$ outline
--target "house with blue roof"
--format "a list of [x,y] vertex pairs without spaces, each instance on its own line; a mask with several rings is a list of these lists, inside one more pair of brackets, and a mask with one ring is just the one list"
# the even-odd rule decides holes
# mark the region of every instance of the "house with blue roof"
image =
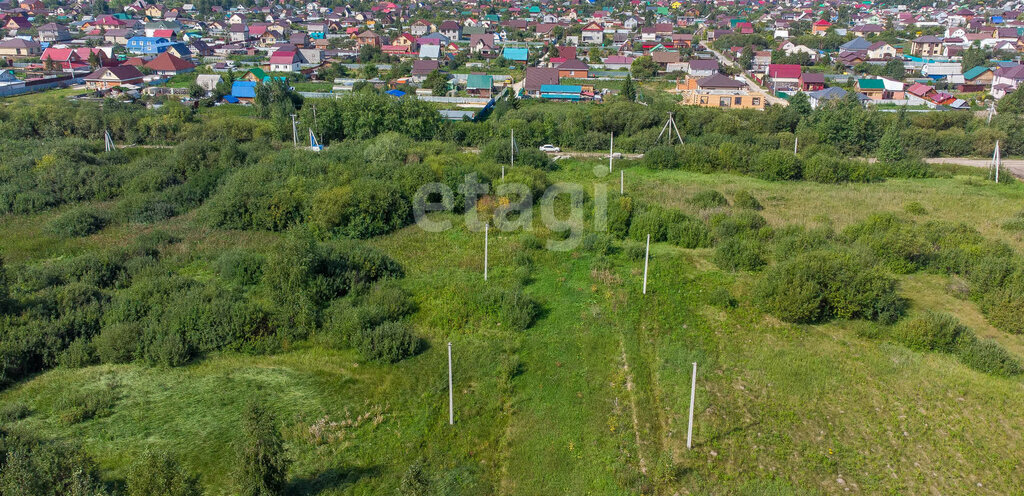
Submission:
[[578,101],[582,99],[583,88],[579,85],[546,84],[541,86],[540,94],[541,98],[556,100],[563,100]]
[[255,97],[256,87],[258,83],[252,81],[238,80],[233,82],[230,96],[237,99],[242,102],[251,102]]
[[528,58],[528,48],[505,48],[503,52],[503,57],[507,60],[517,62],[527,62]]
[[166,38],[158,37],[153,37],[137,36],[129,39],[126,48],[129,52],[136,54],[151,55],[156,55],[165,51],[175,43]]

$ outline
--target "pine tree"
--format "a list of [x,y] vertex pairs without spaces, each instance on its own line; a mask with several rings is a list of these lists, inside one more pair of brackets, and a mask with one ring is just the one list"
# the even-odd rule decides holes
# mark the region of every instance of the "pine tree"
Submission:
[[623,86],[621,94],[629,101],[636,101],[636,90],[631,78],[632,77],[627,73]]
[[247,406],[242,425],[243,441],[238,445],[239,465],[238,483],[240,493],[244,496],[274,496],[284,494],[286,474],[288,462],[285,456],[282,437],[275,424],[275,417],[261,404],[254,401]]

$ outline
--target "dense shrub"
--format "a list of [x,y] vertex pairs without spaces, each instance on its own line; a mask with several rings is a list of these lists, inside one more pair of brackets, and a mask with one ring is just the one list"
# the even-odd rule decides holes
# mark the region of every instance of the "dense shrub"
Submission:
[[720,268],[733,271],[742,270],[755,270],[761,267],[766,263],[762,255],[762,246],[758,241],[748,238],[728,238],[715,249],[714,261]]
[[1024,373],[1024,367],[1016,357],[993,340],[980,339],[972,335],[960,340],[955,352],[957,357],[967,366],[986,373],[1003,376],[1012,376]]
[[667,227],[666,241],[670,242],[681,247],[691,249],[708,247],[711,243],[711,236],[710,231],[706,225],[698,219],[677,213],[671,220]]
[[944,313],[926,312],[908,319],[896,326],[893,336],[899,342],[913,349],[923,351],[930,351],[953,352],[961,337],[970,334],[969,330],[952,316]]
[[9,435],[3,441],[6,458],[0,461],[0,495],[101,495],[107,494],[99,476],[99,467],[82,449],[75,445],[56,441],[42,441],[20,436]]
[[802,173],[802,168],[800,159],[793,153],[781,150],[774,150],[761,153],[753,163],[753,170],[754,174],[763,179],[770,180],[795,180],[800,178]]
[[365,329],[375,327],[386,322],[400,319],[415,310],[415,305],[408,293],[394,283],[385,282],[376,284],[366,294],[334,300],[325,311],[323,332],[331,345],[343,348],[351,345],[356,334]]
[[642,163],[645,167],[653,169],[671,169],[679,167],[679,159],[677,153],[676,148],[672,146],[663,145],[654,147],[646,151],[642,160]]
[[353,341],[355,347],[365,359],[376,362],[385,363],[393,363],[414,355],[419,349],[419,339],[413,334],[409,325],[404,322],[394,321],[383,323],[375,327],[362,329],[355,334]]
[[109,219],[106,213],[98,209],[86,206],[76,208],[62,214],[54,219],[48,224],[47,229],[52,234],[63,237],[83,237],[96,233],[105,227],[108,223]]
[[198,476],[184,469],[174,457],[167,453],[146,453],[131,469],[127,478],[127,496],[199,496],[203,493]]
[[700,209],[712,209],[712,208],[728,206],[728,202],[724,196],[720,192],[713,190],[705,190],[697,193],[689,200],[689,203]]
[[711,216],[709,220],[709,226],[714,239],[721,240],[756,232],[767,225],[766,221],[763,217],[756,213],[751,211],[741,211],[733,214],[725,213],[718,213]]
[[735,207],[743,209],[758,211],[763,209],[761,203],[751,194],[745,190],[739,190],[734,195],[733,203]]
[[244,286],[257,284],[262,278],[266,258],[263,254],[246,249],[236,248],[224,252],[216,260],[216,268],[222,277],[235,283]]
[[834,243],[836,236],[830,227],[818,227],[811,229],[797,225],[789,225],[775,230],[772,241],[773,247],[773,254],[776,261],[785,260],[801,254],[826,248]]
[[897,293],[897,281],[875,268],[871,264],[849,252],[831,251],[816,251],[800,255],[771,267],[756,284],[753,292],[755,300],[762,309],[785,321],[799,323],[819,323],[835,318],[863,318],[888,323],[894,322],[905,311],[906,303]]
[[925,267],[933,256],[933,249],[911,223],[903,220],[891,214],[873,214],[861,223],[851,226],[843,231],[843,236],[855,246],[862,247],[878,258],[886,267],[897,273],[912,273]]
[[631,225],[634,208],[634,204],[633,199],[629,196],[620,196],[609,201],[608,214],[608,229],[610,234],[620,239],[624,238],[629,234]]
[[93,344],[98,359],[103,363],[125,363],[133,361],[137,357],[142,329],[136,321],[126,323],[118,323],[106,326],[93,339]]

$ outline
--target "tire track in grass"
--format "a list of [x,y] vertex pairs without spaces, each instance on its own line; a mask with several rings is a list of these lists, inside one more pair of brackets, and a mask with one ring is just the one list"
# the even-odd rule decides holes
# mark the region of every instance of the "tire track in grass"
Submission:
[[638,463],[639,469],[642,474],[647,475],[647,464],[643,454],[638,414],[637,415],[636,398],[634,387],[633,380],[625,350],[624,338],[620,336],[620,344],[622,367],[625,377],[625,385],[630,404],[630,409],[637,452]]

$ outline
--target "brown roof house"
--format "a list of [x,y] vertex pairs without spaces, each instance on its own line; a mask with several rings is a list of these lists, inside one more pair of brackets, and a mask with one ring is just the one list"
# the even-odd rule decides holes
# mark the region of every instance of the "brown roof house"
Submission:
[[113,67],[103,67],[86,76],[85,80],[87,88],[103,90],[125,85],[137,85],[143,83],[143,75],[136,67],[128,65]]

